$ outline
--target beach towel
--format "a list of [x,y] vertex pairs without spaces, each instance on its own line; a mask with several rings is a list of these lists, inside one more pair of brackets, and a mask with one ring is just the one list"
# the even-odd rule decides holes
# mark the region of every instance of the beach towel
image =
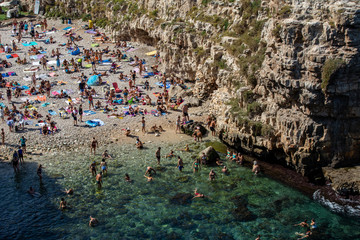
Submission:
[[12,55],[6,55],[7,60],[8,59],[13,58]]
[[93,127],[102,126],[104,125],[104,122],[99,119],[92,119],[94,120],[89,120],[85,122],[87,126],[88,125],[89,127]]
[[[155,84],[162,88],[163,87],[164,87],[163,83],[161,82],[156,82]],[[166,89],[167,89],[171,87],[171,84],[170,83],[166,83]]]
[[51,104],[48,102],[46,102],[40,105],[43,107],[45,107]]
[[156,54],[158,52],[155,50],[147,53],[144,53],[148,56],[152,56]]
[[86,68],[91,68],[92,66],[92,64],[87,64],[83,66]]
[[27,43],[29,42],[22,43],[23,46],[28,47],[26,46],[31,46],[38,45],[38,43],[37,43],[33,41],[34,42]]
[[94,111],[88,110],[84,110],[84,115],[87,116],[96,114],[96,112]]
[[38,62],[33,62],[32,65],[35,66],[39,66],[40,64],[39,60]]
[[62,30],[66,31],[72,29],[72,27],[68,26],[70,27],[66,27]]
[[95,44],[91,44],[91,47],[99,47],[99,44],[97,43],[93,43]]
[[137,48],[131,48],[126,51],[127,52],[132,52],[137,50]]
[[36,97],[36,100],[44,102],[46,101],[46,96],[42,95],[41,97],[40,95]]
[[34,55],[30,56],[30,59],[35,60],[40,59],[45,56],[41,54],[42,55]]
[[113,100],[113,103],[116,104],[122,104],[123,100],[124,99],[120,99],[118,100]]
[[91,30],[86,30],[85,33],[92,34],[96,34],[98,32]]
[[12,57],[15,58],[19,57],[18,54],[11,54]]
[[48,110],[48,113],[53,116],[57,115],[57,113],[56,112],[52,110]]
[[24,90],[28,90],[29,88],[29,87],[24,85],[24,86],[21,87],[23,91]]
[[70,53],[72,54],[70,55],[79,55],[80,53],[80,49],[78,48]]
[[4,108],[7,106],[3,103],[0,103],[0,106]]

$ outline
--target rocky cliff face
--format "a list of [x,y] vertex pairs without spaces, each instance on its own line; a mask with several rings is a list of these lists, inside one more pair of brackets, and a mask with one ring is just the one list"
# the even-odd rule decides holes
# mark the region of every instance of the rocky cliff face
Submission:
[[231,146],[286,164],[314,180],[322,179],[322,166],[340,167],[358,164],[360,155],[360,97],[359,93],[360,59],[359,51],[360,43],[360,8],[357,0],[266,0],[224,0],[220,1],[200,0],[69,0],[57,0],[55,4],[46,6],[48,16],[70,15],[95,18],[97,24],[105,27],[112,32],[113,37],[122,40],[135,40],[153,45],[160,51],[162,58],[162,71],[195,82],[194,88],[183,95],[196,96],[209,112],[216,115],[220,138]]

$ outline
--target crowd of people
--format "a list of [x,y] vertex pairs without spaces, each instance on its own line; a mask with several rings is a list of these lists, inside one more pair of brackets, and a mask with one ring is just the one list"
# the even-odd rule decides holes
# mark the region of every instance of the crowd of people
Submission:
[[[171,111],[182,111],[177,116],[175,124],[175,133],[182,133],[182,126],[190,122],[189,105],[185,103],[181,96],[170,96],[168,86],[184,86],[185,82],[178,77],[158,72],[160,55],[156,53],[156,64],[148,67],[146,60],[137,56],[131,57],[127,56],[126,51],[132,47],[126,42],[117,41],[112,50],[108,46],[102,49],[84,48],[80,51],[79,42],[84,39],[70,28],[63,36],[66,40],[66,44],[59,44],[59,48],[52,50],[49,58],[45,54],[45,50],[42,46],[32,45],[26,53],[31,57],[43,54],[39,59],[39,67],[31,67],[30,85],[22,87],[19,82],[11,78],[7,79],[0,73],[0,87],[5,88],[8,106],[0,104],[0,118],[9,128],[8,134],[24,131],[29,120],[37,120],[42,136],[54,135],[59,129],[54,116],[49,113],[42,115],[34,105],[44,102],[39,97],[35,100],[29,99],[22,103],[15,101],[23,96],[35,96],[66,100],[67,105],[59,109],[61,118],[71,115],[74,127],[83,123],[84,109],[104,112],[109,116],[121,117],[141,115],[141,132],[145,134],[151,132],[158,136],[164,131],[163,126],[154,124],[147,129],[146,124],[146,116],[149,114],[156,117],[168,114]],[[12,25],[12,44],[2,44],[0,35],[0,50],[6,54],[14,54],[20,50],[15,40],[19,43],[28,44],[23,38],[29,38],[34,41],[44,40],[45,44],[55,44],[57,40],[51,36],[47,38],[46,32],[53,32],[58,30],[54,27],[48,29],[47,21],[44,19],[36,23],[32,21],[21,21],[13,20]],[[34,73],[41,70],[46,72],[53,71],[63,71],[67,74],[79,75],[71,78],[78,82],[79,96],[71,96],[72,94],[64,90],[52,92],[55,87],[62,84],[39,77]],[[102,155],[102,159],[100,163],[93,161],[89,167],[91,174],[94,178],[98,189],[102,189],[103,179],[107,174],[108,170],[107,160],[113,158],[106,150]],[[20,173],[20,166],[24,164],[24,156],[27,152],[27,140],[23,135],[19,140],[17,150],[13,151],[11,163],[15,173]],[[151,98],[149,91],[157,87],[152,85],[147,77],[143,84],[136,84],[139,78],[149,72],[157,76],[162,89],[154,94],[156,99]],[[244,156],[228,149],[226,159],[244,165]],[[216,117],[209,115],[205,121],[212,136],[216,136]],[[120,87],[114,82],[111,87],[105,80],[110,74],[118,74],[118,82],[127,82],[128,86]],[[195,160],[191,166],[194,173],[198,173],[208,157],[204,154],[201,158]],[[143,175],[149,183],[156,178],[156,170],[149,165]],[[171,151],[165,158],[177,158],[177,168],[181,173],[185,166],[182,158]],[[137,67],[138,71],[132,70],[127,74],[119,70],[123,60],[127,60],[132,67]],[[106,62],[107,55],[114,58],[109,69],[101,72],[98,67]],[[94,136],[90,144],[90,153],[95,155],[100,143]],[[203,141],[203,136],[200,127],[194,129],[193,136],[195,141]],[[109,41],[109,37],[102,33],[98,29],[94,29],[96,37],[100,37],[100,41],[104,43]],[[229,170],[219,158],[216,162],[223,174],[229,174]],[[65,53],[59,49],[63,49],[71,53],[80,52],[78,60],[71,55],[71,59],[66,59]],[[18,56],[15,62],[21,65],[26,65],[31,62],[25,57]],[[1,60],[0,67],[10,69],[14,65],[8,60]],[[103,87],[101,92],[88,82],[91,76],[96,76],[96,86]],[[64,210],[71,207],[62,197],[58,208]],[[159,147],[155,153],[157,164],[161,165],[161,148]],[[256,174],[260,174],[260,165],[254,160],[252,171]],[[39,164],[36,172],[41,182],[43,177],[42,171],[45,167]],[[209,173],[209,181],[215,181],[217,177],[215,170],[211,169]],[[100,222],[96,219],[90,216],[89,226],[94,227]],[[209,197],[195,190],[193,199]],[[137,136],[135,145],[139,149],[144,148],[144,144]],[[2,146],[6,141],[6,134],[4,128],[1,128]],[[125,129],[125,137],[131,137],[132,132],[129,127]],[[32,186],[27,192],[32,195],[38,194]],[[127,172],[124,178],[126,182],[133,182]],[[127,106],[127,111],[119,111],[118,105]],[[65,194],[74,194],[74,189],[65,189]],[[181,151],[190,152],[189,146],[187,144]],[[40,25],[41,33],[35,30],[35,25]],[[55,59],[54,64],[49,65],[50,58]],[[91,73],[85,74],[86,68],[91,68]],[[305,234],[302,238],[309,236],[312,232]],[[1,92],[0,99],[5,100]],[[149,106],[154,110],[148,110]]]

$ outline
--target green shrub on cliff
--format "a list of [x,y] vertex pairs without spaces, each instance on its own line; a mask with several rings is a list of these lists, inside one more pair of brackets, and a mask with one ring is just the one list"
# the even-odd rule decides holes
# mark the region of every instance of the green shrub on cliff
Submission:
[[322,68],[321,78],[322,80],[321,87],[323,91],[326,91],[328,85],[330,80],[334,73],[336,73],[340,68],[344,66],[345,62],[344,60],[340,59],[327,59],[324,64]]

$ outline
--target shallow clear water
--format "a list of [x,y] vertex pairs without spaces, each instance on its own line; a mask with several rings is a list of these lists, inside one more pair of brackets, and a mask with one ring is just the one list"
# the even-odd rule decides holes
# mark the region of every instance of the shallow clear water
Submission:
[[[107,160],[109,168],[108,175],[103,178],[103,190],[97,190],[94,179],[89,171],[89,165],[94,160],[101,162],[101,156],[90,157],[89,153],[83,152],[64,153],[45,158],[44,156],[33,156],[33,159],[45,165],[44,178],[41,185],[36,174],[37,163],[27,162],[21,173],[15,176],[10,165],[0,164],[0,180],[2,184],[2,197],[0,203],[0,239],[255,239],[257,234],[261,234],[263,239],[298,239],[294,232],[304,232],[304,229],[292,225],[306,219],[315,218],[320,229],[320,234],[315,239],[360,239],[360,222],[356,219],[336,215],[297,191],[264,176],[254,176],[248,168],[240,167],[232,163],[226,163],[231,172],[228,176],[221,174],[220,168],[215,167],[218,176],[215,182],[209,182],[208,175],[210,168],[205,167],[197,174],[193,174],[191,167],[193,157],[205,146],[193,143],[189,145],[193,152],[188,153],[177,151],[175,152],[183,158],[185,167],[182,173],[177,170],[177,158],[166,159],[162,158],[161,167],[156,167],[155,150],[158,146],[147,144],[148,149],[138,150],[133,146],[120,146],[114,145],[106,147],[115,158]],[[193,193],[194,188],[211,198],[195,199],[185,204],[171,204],[170,199],[178,193]],[[154,166],[158,171],[153,182],[147,182],[143,175],[147,166]],[[65,197],[72,208],[63,212],[57,209],[61,197]],[[236,216],[233,212],[237,207],[233,197],[241,196],[239,202],[245,211]],[[98,218],[100,224],[93,229],[88,226],[89,215]],[[169,153],[171,149],[178,149],[185,146],[162,145],[162,155]],[[33,197],[25,192],[32,185],[41,196]],[[60,191],[70,187],[75,190],[75,195],[67,196]],[[134,180],[130,183],[124,181],[125,172]],[[242,219],[247,212],[249,219]]]

